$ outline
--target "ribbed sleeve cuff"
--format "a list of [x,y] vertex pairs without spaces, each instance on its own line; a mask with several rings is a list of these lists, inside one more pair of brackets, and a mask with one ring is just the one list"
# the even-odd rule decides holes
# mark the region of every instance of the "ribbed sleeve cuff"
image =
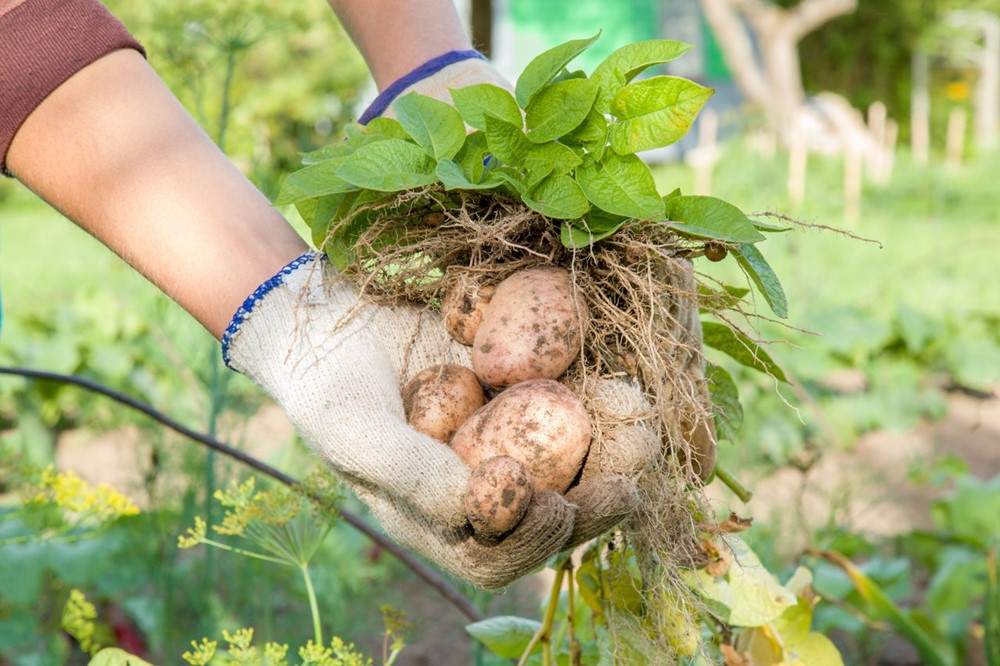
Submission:
[[7,151],[20,126],[38,105],[60,85],[78,71],[109,52],[124,48],[134,49],[145,55],[144,49],[106,8],[95,0],[27,0],[0,16],[0,169],[6,174]]

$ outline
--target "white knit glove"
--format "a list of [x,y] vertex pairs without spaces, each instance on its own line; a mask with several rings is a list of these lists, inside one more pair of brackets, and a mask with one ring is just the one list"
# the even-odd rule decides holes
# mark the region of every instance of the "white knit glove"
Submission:
[[386,307],[370,303],[339,277],[322,255],[307,255],[297,259],[257,290],[238,311],[222,342],[227,365],[247,375],[278,402],[303,438],[370,507],[389,535],[427,557],[450,573],[487,588],[500,587],[533,570],[563,548],[596,536],[622,519],[636,504],[634,484],[624,477],[599,474],[566,495],[538,491],[524,519],[513,532],[498,543],[479,543],[466,519],[464,498],[471,471],[449,447],[418,432],[406,424],[400,389],[410,376],[431,365],[447,363],[470,365],[470,350],[450,340],[437,314],[412,307]]

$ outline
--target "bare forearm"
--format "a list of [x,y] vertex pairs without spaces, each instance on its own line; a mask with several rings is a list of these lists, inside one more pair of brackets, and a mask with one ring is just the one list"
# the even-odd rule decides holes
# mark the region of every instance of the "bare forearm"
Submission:
[[379,90],[383,90],[394,81],[432,58],[450,50],[472,48],[451,0],[429,0],[411,1],[389,0],[329,0],[329,4],[336,13],[367,62]]
[[19,180],[115,251],[191,313],[216,336],[220,336],[236,309],[255,288],[308,246],[204,134],[137,52],[123,49],[109,54],[76,73],[38,106],[17,131],[7,156],[7,165]]

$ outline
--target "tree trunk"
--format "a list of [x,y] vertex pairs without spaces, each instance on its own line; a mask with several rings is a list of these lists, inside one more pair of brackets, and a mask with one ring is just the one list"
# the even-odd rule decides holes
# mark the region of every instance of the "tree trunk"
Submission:
[[701,0],[706,18],[714,33],[736,83],[749,102],[763,110],[770,125],[781,135],[791,126],[790,121],[802,106],[805,100],[797,45],[804,36],[832,18],[855,11],[858,0],[803,0],[789,9],[782,9],[766,0]]

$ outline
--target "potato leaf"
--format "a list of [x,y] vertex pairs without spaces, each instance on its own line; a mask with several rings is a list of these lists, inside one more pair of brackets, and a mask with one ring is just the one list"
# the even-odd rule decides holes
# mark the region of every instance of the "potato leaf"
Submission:
[[411,137],[401,123],[396,119],[384,117],[376,117],[368,122],[366,126],[366,134],[369,136],[384,136],[390,138],[395,138],[405,140],[411,140]]
[[559,175],[567,173],[581,163],[582,159],[569,147],[553,141],[542,144],[535,144],[529,141],[521,130],[513,125],[497,118],[486,116],[486,139],[489,150],[505,164],[530,175],[534,172],[535,176],[522,179],[528,182],[539,182],[538,173],[545,174],[552,173]]
[[665,205],[665,213],[667,220],[682,223],[672,226],[676,232],[684,235],[736,243],[753,243],[764,240],[764,236],[756,230],[745,214],[736,206],[715,197],[696,195],[680,195],[671,198]]
[[589,209],[590,205],[583,191],[574,179],[570,176],[557,174],[546,177],[527,195],[522,195],[524,202],[534,210],[554,219],[574,219],[582,217]]
[[733,442],[737,442],[737,434],[743,422],[743,410],[740,402],[738,388],[730,374],[720,366],[708,363],[705,373],[712,402],[714,406],[714,419],[717,430],[721,438]]
[[449,90],[455,106],[468,126],[481,130],[485,129],[485,115],[492,115],[520,128],[523,123],[521,112],[512,94],[507,90],[493,84],[478,84],[461,88]]
[[697,114],[714,91],[683,78],[670,76],[657,76],[626,85],[613,97],[610,111],[618,120],[610,126],[609,139],[612,149],[621,154],[627,154],[662,147],[676,142],[689,130]]
[[462,148],[454,157],[454,161],[459,164],[466,179],[473,183],[477,183],[482,181],[490,153],[484,132],[476,131],[467,136]]
[[585,218],[571,222],[565,220],[561,226],[560,235],[562,246],[572,249],[581,249],[589,246],[615,233],[624,223],[626,219],[620,216],[612,215],[600,210],[592,210]]
[[596,108],[603,113],[609,112],[612,99],[617,92],[644,70],[650,67],[672,61],[689,51],[693,46],[685,43],[671,40],[648,40],[623,46],[612,53],[596,67],[591,77],[599,82],[600,87],[595,104]]
[[602,159],[607,140],[609,125],[604,115],[592,108],[582,123],[571,132],[561,138],[561,142],[571,145],[578,145],[584,148],[598,160]]
[[274,201],[274,205],[284,205],[331,194],[346,192],[358,189],[355,185],[349,183],[337,175],[338,170],[347,162],[348,158],[342,156],[307,166],[288,175],[282,182],[278,197]]
[[743,365],[770,375],[783,382],[788,382],[783,370],[773,360],[768,353],[756,343],[743,334],[719,323],[703,321],[702,326],[704,344],[725,353]]
[[598,207],[610,213],[636,219],[644,219],[661,215],[664,211],[664,205],[657,192],[653,177],[648,167],[635,155],[606,154],[603,160],[585,159],[576,172],[576,178],[589,200]]
[[573,40],[557,46],[544,52],[537,56],[527,65],[518,79],[515,86],[515,98],[520,107],[526,109],[534,95],[543,87],[551,82],[566,66],[570,62],[598,39],[601,33],[597,32],[592,38]]
[[580,125],[586,118],[592,107],[597,90],[596,82],[588,79],[571,79],[550,84],[536,94],[527,108],[525,118],[528,139],[535,143],[544,143],[561,137]]
[[746,244],[739,247],[734,253],[737,261],[763,296],[777,317],[786,318],[788,314],[787,307],[787,299],[777,276],[759,250],[754,245]]
[[461,148],[466,136],[465,126],[461,116],[454,108],[444,102],[415,93],[411,93],[395,100],[393,107],[400,124],[425,151],[436,160],[453,157]]
[[336,175],[345,181],[362,188],[385,192],[391,192],[429,185],[436,180],[434,173],[434,161],[420,146],[398,139],[388,139],[363,145],[341,166]]
[[[497,616],[466,625],[465,630],[498,656],[510,659],[515,659],[521,657],[535,633],[541,628],[541,623],[535,620],[514,616]],[[542,646],[540,642],[535,647],[533,653],[541,650]]]
[[483,182],[475,183],[469,180],[463,170],[462,166],[452,160],[444,159],[438,162],[436,169],[436,175],[447,190],[461,189],[470,190],[476,190],[493,189],[500,185],[502,181],[498,178],[486,178]]

